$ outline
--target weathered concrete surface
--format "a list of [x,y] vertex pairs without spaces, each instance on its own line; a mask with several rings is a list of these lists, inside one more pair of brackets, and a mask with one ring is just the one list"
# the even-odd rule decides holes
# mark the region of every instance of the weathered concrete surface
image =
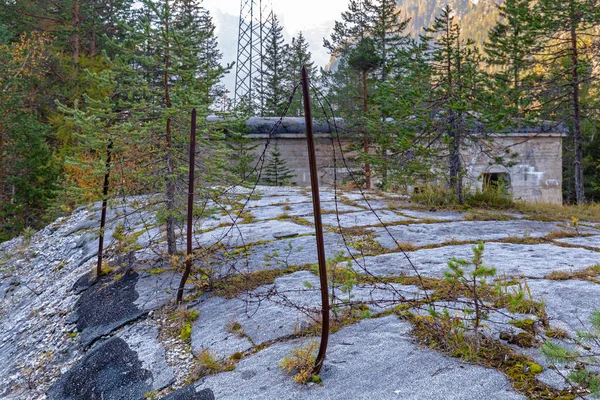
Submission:
[[235,371],[205,378],[197,387],[201,389],[210,388],[218,399],[344,399],[459,399],[464,400],[473,399],[508,400],[525,398],[512,390],[508,381],[503,375],[493,370],[461,363],[455,359],[449,358],[415,344],[410,334],[411,325],[393,316],[377,319],[368,319],[342,330],[331,336],[327,361],[321,375],[324,385],[297,385],[277,365],[293,348],[301,346],[303,342],[278,343],[240,362]]
[[[600,260],[600,253],[580,248],[567,248],[549,244],[539,244],[529,245],[505,243],[489,242],[485,244],[483,261],[486,266],[496,267],[498,277],[506,276],[536,278],[542,278],[554,271],[569,270],[580,270],[597,264]],[[447,261],[454,257],[469,260],[473,257],[472,245],[455,245],[429,249],[425,249],[407,252],[408,257],[422,276],[439,278],[443,277],[443,271],[448,270]],[[387,276],[404,274],[409,275],[415,274],[405,255],[400,252],[362,258],[359,261],[363,267],[355,266],[356,271],[364,273],[364,267],[369,272],[378,276]]]
[[556,223],[522,220],[512,220],[510,221],[466,221],[430,224],[416,224],[405,226],[397,226],[388,228],[392,237],[382,228],[371,228],[376,236],[375,240],[385,248],[390,249],[396,248],[395,240],[400,243],[407,243],[417,246],[423,246],[452,241],[476,241],[481,240],[486,241],[502,239],[513,237],[519,238],[528,237],[539,238],[555,231],[564,230]]

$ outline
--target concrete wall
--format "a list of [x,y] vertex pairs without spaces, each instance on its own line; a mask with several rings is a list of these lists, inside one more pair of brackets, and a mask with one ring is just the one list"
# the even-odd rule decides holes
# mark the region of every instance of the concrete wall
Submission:
[[[510,189],[514,198],[529,202],[562,203],[562,133],[511,133],[509,134],[495,135],[493,142],[485,145],[479,143],[468,146],[462,153],[463,164],[467,172],[464,183],[474,189],[481,189],[483,185],[482,173],[507,173],[510,177]],[[274,134],[271,146],[277,145],[288,166],[297,175],[291,182],[303,187],[310,185],[306,138],[304,134]],[[334,152],[329,134],[316,134],[317,165],[321,184],[330,185],[334,182]],[[339,181],[347,177],[348,173],[342,162],[341,154],[336,142],[335,155]],[[247,135],[255,140],[259,145],[255,151],[259,154],[263,150],[268,134],[251,134]],[[493,164],[496,155],[505,155],[505,162],[512,161],[514,166],[507,167]],[[346,151],[349,142],[342,142],[345,157],[351,157],[355,154]],[[506,157],[506,148],[519,156],[513,159]],[[362,178],[362,169],[356,169],[357,176]]]
[[[285,135],[275,135],[271,140],[267,154],[271,151],[274,146],[278,146],[282,156],[286,161],[286,166],[295,173],[296,177],[290,181],[299,186],[310,186],[310,175],[307,151],[307,142],[305,134],[287,134]],[[331,143],[331,139],[329,134],[315,134],[315,146],[316,150],[317,166],[319,173],[319,183],[325,185],[332,185],[334,181],[334,149]],[[335,156],[338,174],[337,179],[340,181],[348,176],[348,172],[344,167],[339,147],[336,142]],[[254,139],[259,146],[254,150],[257,155],[263,151],[268,135],[260,134],[251,134],[247,136]],[[345,157],[353,157],[355,154],[346,151],[349,142],[342,142]],[[361,169],[356,172],[362,174]]]
[[[514,133],[516,134],[497,135],[491,145],[484,149],[478,146],[470,146],[463,154],[463,158],[470,182],[472,187],[481,189],[483,184],[482,173],[501,172],[507,173],[510,177],[510,188],[513,198],[529,202],[537,202],[562,204],[562,134],[547,133],[531,135]],[[493,164],[493,158],[489,156],[502,155],[508,147],[512,153],[517,153],[517,158],[511,159],[505,156],[505,161],[512,161],[513,166],[506,167],[502,165]]]

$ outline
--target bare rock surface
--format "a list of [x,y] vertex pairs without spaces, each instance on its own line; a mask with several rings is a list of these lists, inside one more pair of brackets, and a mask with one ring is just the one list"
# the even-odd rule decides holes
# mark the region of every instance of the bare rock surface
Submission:
[[416,219],[443,220],[441,221],[460,221],[464,219],[465,214],[463,213],[442,210],[438,211],[433,211],[411,210],[402,210],[402,214],[408,217]]
[[[498,277],[508,276],[513,277],[543,278],[554,271],[572,271],[581,270],[596,265],[600,261],[599,253],[581,248],[567,248],[549,244],[520,244],[489,242],[484,247],[483,263],[487,266],[496,268]],[[355,269],[359,272],[363,272],[364,267],[370,273],[380,276],[389,276],[405,274],[413,274],[414,270],[408,260],[409,259],[421,275],[427,277],[442,278],[444,271],[448,269],[446,261],[455,258],[471,260],[472,256],[472,245],[455,245],[435,248],[410,251],[405,254],[401,253],[392,253],[369,257],[359,260],[361,267],[355,264]]]
[[[341,260],[329,262],[330,291],[335,293],[332,315],[352,317],[335,329],[321,376],[324,385],[297,385],[277,364],[310,338],[299,339],[297,334],[318,326],[320,315],[319,279],[313,266],[317,260],[310,193],[298,188],[259,188],[253,191],[245,188],[231,189],[231,198],[226,202],[204,201],[198,206],[213,213],[196,222],[193,246],[199,250],[215,247],[217,257],[208,264],[215,277],[252,282],[251,288],[230,298],[216,296],[210,285],[201,285],[202,274],[195,274],[186,286],[186,309],[198,311],[198,319],[183,321],[174,299],[181,276],[174,266],[178,263],[166,256],[165,234],[154,213],[150,195],[118,200],[108,210],[105,259],[115,270],[97,280],[92,270],[96,259],[100,203],[79,208],[26,239],[22,237],[0,244],[0,398],[8,400],[141,400],[150,396],[170,400],[263,399],[522,399],[502,372],[466,363],[423,347],[414,340],[410,323],[396,315],[411,309],[416,315],[428,315],[424,297],[434,291],[421,289],[409,259],[422,277],[441,280],[449,258],[472,258],[472,245],[455,243],[485,241],[484,264],[498,268],[498,276],[522,281],[531,300],[544,301],[550,327],[563,329],[571,337],[558,342],[573,346],[577,330],[591,329],[589,319],[600,303],[600,285],[592,267],[600,264],[600,231],[590,223],[581,220],[580,233],[591,236],[557,238],[573,230],[561,222],[530,221],[526,215],[501,213],[503,221],[473,220],[464,213],[440,210],[420,211],[401,207],[406,198],[398,196],[339,192],[322,190],[323,221],[330,226],[324,237],[327,258],[340,254]],[[530,318],[539,326],[538,315],[514,314],[503,308],[489,315],[490,336],[498,339],[500,332],[521,333],[509,320]],[[544,367],[537,379],[561,390],[568,385],[535,348],[522,348],[509,342],[509,346]],[[204,352],[236,369],[202,377],[196,371]],[[437,309],[452,308],[459,318],[465,313],[469,298],[436,303]],[[403,254],[378,222],[380,218],[407,251]],[[337,207],[346,241],[335,227],[339,218],[332,213]],[[179,250],[185,248],[181,226],[177,231]],[[231,217],[248,201],[236,225]],[[542,238],[544,243],[525,244],[529,238]],[[187,337],[184,323],[190,323],[191,335]],[[197,259],[197,266],[206,267],[204,259]],[[556,271],[561,280],[548,279]],[[362,258],[359,248],[372,255]],[[536,335],[543,340],[541,328]]]
[[[576,337],[577,331],[591,331],[591,325],[589,320],[595,310],[599,309],[600,295],[600,284],[594,282],[577,280],[553,281],[541,280],[527,282],[533,297],[539,299],[544,300],[547,313],[552,316],[551,325],[564,329],[569,333],[572,338]],[[591,346],[597,346],[597,343],[587,343]]]
[[120,279],[114,282],[108,279],[102,279],[82,294],[75,306],[75,312],[77,316],[77,328],[80,333],[81,345],[86,348],[99,338],[142,316],[144,312],[133,303],[137,297],[135,286],[138,279],[138,273],[128,273]]
[[367,226],[380,225],[381,223],[388,224],[394,223],[396,222],[409,220],[409,218],[400,215],[388,210],[381,210],[375,214],[371,211],[367,211],[355,212],[337,215],[335,214],[324,214],[322,220],[323,224],[329,225],[334,227],[341,226],[345,228]]
[[198,389],[210,388],[218,399],[300,399],[418,399],[496,399],[508,400],[525,398],[512,390],[509,382],[503,375],[493,370],[461,363],[415,344],[410,334],[411,325],[393,316],[376,319],[368,319],[342,330],[331,336],[328,360],[320,376],[326,383],[322,385],[297,385],[276,365],[294,349],[301,346],[303,342],[278,343],[240,362],[235,371],[208,377],[197,385]]
[[[217,267],[220,274],[226,275],[233,272],[244,273],[256,271],[263,269],[282,269],[295,266],[303,266],[309,264],[314,264],[318,263],[315,235],[297,236],[263,244],[259,244],[252,246],[246,251],[233,254],[230,254],[225,262]],[[328,257],[332,257],[341,252],[346,256],[350,254],[355,254],[359,252],[351,247],[345,245],[342,236],[336,233],[328,232],[324,234],[324,240],[325,250]]]
[[[259,222],[252,224],[244,224],[233,227],[229,226],[222,227],[194,236],[193,242],[199,245],[209,246],[218,243],[222,243],[229,247],[236,247],[263,241],[269,241],[275,239],[275,235],[279,233],[309,234],[314,232],[314,228],[287,221],[267,220],[269,221]],[[183,239],[181,239],[180,247],[184,245]]]
[[198,392],[191,386],[180,389],[170,394],[161,400],[215,400],[214,393],[209,389],[204,389]]
[[[313,222],[313,206],[311,201],[306,203],[302,203],[288,204],[260,207],[253,208],[249,211],[257,221],[272,219],[284,216],[301,217],[305,217],[309,222]],[[358,207],[332,201],[326,201],[321,203],[321,208],[324,212],[329,213],[335,212],[336,210],[341,213],[363,211],[363,209]]]
[[385,248],[392,249],[398,247],[394,240],[400,243],[409,243],[416,246],[423,246],[455,241],[473,241],[482,240],[486,241],[511,238],[537,238],[545,236],[552,232],[563,230],[563,227],[556,223],[524,220],[512,220],[510,221],[465,221],[430,224],[416,224],[405,226],[397,226],[388,228],[391,236],[382,228],[371,228],[378,243]]
[[[218,297],[207,298],[194,308],[200,315],[192,330],[192,350],[196,356],[207,350],[214,352],[218,358],[226,358],[238,352],[243,352],[268,342],[292,336],[318,322],[320,314],[320,297],[318,277],[309,271],[300,271],[276,279],[274,284],[262,286],[251,292],[230,300]],[[413,286],[391,285],[370,285],[362,284],[344,292],[338,287],[338,306],[343,310],[345,302],[361,301],[371,305],[372,312],[380,312],[392,308],[406,299],[419,298],[419,290]]]
[[564,243],[571,245],[589,247],[595,249],[600,250],[600,235],[592,235],[594,236],[581,237],[565,238],[556,240],[559,242]]

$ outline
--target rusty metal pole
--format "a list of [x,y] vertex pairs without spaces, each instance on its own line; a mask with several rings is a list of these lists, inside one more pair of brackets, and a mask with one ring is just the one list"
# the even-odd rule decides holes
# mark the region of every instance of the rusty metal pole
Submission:
[[96,272],[96,276],[100,277],[102,273],[103,254],[104,242],[104,237],[106,221],[107,205],[109,186],[110,170],[112,151],[113,145],[113,141],[111,140],[108,145],[107,149],[106,168],[106,172],[104,177],[102,206],[100,226],[100,231],[98,247],[98,258]]
[[329,333],[329,300],[326,263],[321,213],[318,179],[318,173],[316,165],[316,154],[314,142],[312,114],[310,100],[308,75],[305,65],[302,69],[302,87],[306,126],[308,150],[314,217],[317,247],[318,261],[320,281],[322,317],[322,327],[320,347],[312,373],[318,375],[325,359]]
[[195,168],[196,136],[196,109],[192,110],[190,139],[189,160],[189,174],[188,197],[187,224],[187,247],[185,269],[177,293],[177,304],[181,304],[183,300],[183,293],[185,285],[191,271],[193,262],[192,257],[192,244],[193,222],[194,190]]

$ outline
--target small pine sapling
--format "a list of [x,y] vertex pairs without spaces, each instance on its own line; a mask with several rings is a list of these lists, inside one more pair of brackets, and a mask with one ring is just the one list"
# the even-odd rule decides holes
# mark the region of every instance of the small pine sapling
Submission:
[[257,178],[255,168],[257,156],[254,152],[258,145],[253,143],[253,140],[241,134],[233,134],[228,139],[228,146],[232,163],[228,168],[231,173],[238,179],[241,185],[251,185],[255,183]]
[[[478,337],[478,332],[481,325],[481,320],[487,317],[486,313],[483,310],[485,306],[479,295],[480,289],[487,284],[485,279],[496,275],[496,268],[483,266],[483,262],[484,242],[480,242],[472,247],[473,252],[473,256],[471,260],[452,258],[448,263],[449,270],[443,271],[447,282],[455,286],[461,286],[471,294],[473,300],[474,310],[474,318],[473,325],[476,337]],[[466,313],[471,310],[465,310]],[[471,271],[467,271],[470,267]]]
[[600,367],[600,360],[596,351],[592,350],[589,346],[583,344],[584,342],[593,343],[595,348],[600,348],[600,310],[596,310],[589,319],[592,327],[592,331],[577,331],[578,342],[586,352],[581,352],[573,348],[568,348],[558,343],[551,341],[546,341],[540,350],[549,362],[561,365],[574,365],[567,377],[569,381],[587,388],[593,398],[600,398],[600,373],[597,372]]
[[270,154],[262,178],[264,184],[271,186],[281,186],[288,185],[291,179],[295,176],[291,170],[287,166],[287,161],[282,157],[278,146],[276,145]]

